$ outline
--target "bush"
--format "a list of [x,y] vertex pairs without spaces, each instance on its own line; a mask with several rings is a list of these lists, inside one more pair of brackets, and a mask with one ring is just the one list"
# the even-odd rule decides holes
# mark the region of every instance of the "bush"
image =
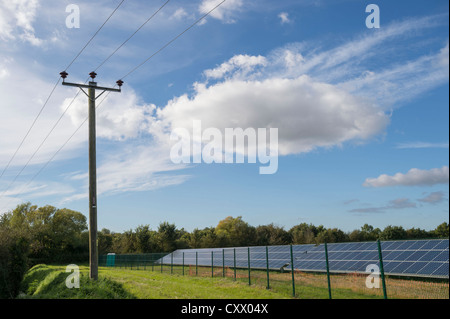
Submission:
[[29,243],[27,239],[23,237],[13,233],[10,231],[0,229],[0,299],[11,299],[16,297],[19,292],[21,282],[25,273],[28,268],[28,259],[27,259]]

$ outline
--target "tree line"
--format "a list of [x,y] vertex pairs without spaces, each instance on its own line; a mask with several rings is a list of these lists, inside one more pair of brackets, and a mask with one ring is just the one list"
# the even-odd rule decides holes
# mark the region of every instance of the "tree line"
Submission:
[[[429,231],[418,228],[405,229],[401,226],[387,226],[382,230],[366,224],[359,229],[347,233],[339,229],[303,223],[287,230],[274,224],[251,226],[240,217],[227,217],[219,222],[217,226],[195,229],[191,232],[167,222],[160,223],[154,231],[149,225],[142,225],[121,233],[103,229],[98,232],[98,247],[100,255],[109,253],[128,254],[171,252],[177,249],[204,248],[301,244],[310,244],[365,241],[440,238],[449,238],[449,225],[445,222]],[[38,207],[29,203],[24,203],[7,213],[0,215],[0,298],[9,298],[17,295],[23,275],[28,268],[37,263],[84,263],[88,261],[89,247],[89,237],[87,219],[83,214],[66,208],[60,209],[50,206]]]
[[119,254],[131,254],[165,252],[170,252],[178,249],[201,248],[224,248],[229,247],[304,244],[312,244],[346,242],[354,242],[384,240],[401,240],[443,238],[449,238],[449,225],[445,222],[438,226],[433,230],[429,231],[418,228],[405,229],[401,226],[387,226],[382,230],[366,224],[359,229],[349,232],[345,232],[339,229],[303,223],[286,230],[282,227],[271,224],[254,227],[250,225],[240,217],[228,217],[219,222],[216,227],[209,227],[202,229],[195,229],[191,232],[177,228],[175,224],[165,222],[160,224],[157,230],[152,230],[149,225],[140,226],[135,229],[120,233],[115,233],[103,228],[99,233],[99,253],[104,254],[112,252]]

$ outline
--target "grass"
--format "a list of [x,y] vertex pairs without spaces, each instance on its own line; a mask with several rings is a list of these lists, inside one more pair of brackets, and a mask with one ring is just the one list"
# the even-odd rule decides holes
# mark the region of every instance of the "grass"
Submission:
[[59,266],[36,265],[28,271],[23,280],[21,288],[23,293],[19,298],[52,299],[134,299],[135,297],[125,289],[117,282],[106,277],[102,277],[96,282],[91,281],[88,277],[88,267],[81,267],[80,285],[80,289],[68,289],[66,285],[66,280],[70,273],[65,273],[65,267]]
[[[99,281],[93,281],[88,278],[89,270],[87,266],[80,266],[80,289],[67,289],[66,284],[66,279],[70,274],[65,272],[65,266],[37,265],[28,271],[23,281],[21,298],[72,299],[292,299],[292,273],[270,272],[270,290],[266,289],[267,283],[267,272],[252,269],[250,286],[247,271],[238,268],[235,281],[233,269],[225,269],[225,278],[222,268],[215,269],[214,278],[211,278],[211,268],[197,268],[166,267],[162,273],[159,268],[153,271],[149,268],[131,269],[99,267]],[[448,298],[448,284],[432,283],[419,283],[411,281],[388,279],[388,294],[390,298]],[[346,276],[332,275],[331,280],[333,299],[378,299],[383,298],[381,289],[365,289],[365,276]],[[295,273],[295,286],[296,298],[305,299],[328,299],[328,288],[326,278],[323,274],[315,274]]]
[[59,266],[37,265],[28,271],[22,283],[23,294],[19,298],[66,299],[282,299],[287,297],[282,294],[256,287],[251,287],[239,282],[234,282],[227,279],[186,277],[146,271],[138,271],[104,268],[99,268],[99,280],[95,282],[88,279],[88,267],[80,266],[80,289],[68,289],[65,283],[66,279],[70,274],[65,272],[65,267]]

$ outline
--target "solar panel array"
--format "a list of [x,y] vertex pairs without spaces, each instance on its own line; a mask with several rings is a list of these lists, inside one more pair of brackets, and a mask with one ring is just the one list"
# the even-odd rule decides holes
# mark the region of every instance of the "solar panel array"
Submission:
[[[257,269],[267,269],[278,270],[282,269],[291,270],[291,261],[290,246],[265,246],[263,247],[248,247],[201,249],[178,250],[157,261],[158,263],[178,265],[195,265],[204,266],[248,268]],[[384,270],[385,274],[416,277],[449,278],[449,239],[435,240],[385,241],[381,243]],[[368,273],[367,266],[374,265],[380,267],[377,242],[361,242],[359,243],[336,243],[327,245],[328,250],[329,268],[331,273]],[[326,272],[325,245],[292,245],[294,269],[302,271]]]

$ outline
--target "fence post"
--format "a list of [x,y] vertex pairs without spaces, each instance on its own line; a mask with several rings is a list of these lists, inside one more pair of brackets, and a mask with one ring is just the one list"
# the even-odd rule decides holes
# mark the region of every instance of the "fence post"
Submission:
[[329,264],[328,253],[327,242],[324,243],[325,251],[326,263],[327,277],[328,285],[329,299],[332,299],[331,287],[330,276]]
[[173,274],[173,251],[171,254],[171,274]]
[[234,279],[236,282],[236,248],[234,248]]
[[291,244],[290,246],[290,252],[291,264],[292,280],[292,285],[293,297],[295,297],[295,284],[294,267],[293,250],[293,248]]
[[380,267],[381,276],[382,282],[384,299],[388,299],[386,289],[385,277],[384,272],[384,267],[383,263],[382,254],[381,243],[379,239],[377,241],[379,257]]
[[249,285],[251,285],[251,272],[250,257],[250,247],[248,247],[248,277]]
[[268,246],[266,246],[266,261],[267,277],[267,289],[270,289],[269,271],[269,259]]
[[213,255],[214,253],[215,252],[211,251],[211,261],[212,275],[212,279],[214,276],[214,259]]
[[196,252],[196,276],[198,276],[198,252]]
[[223,278],[225,278],[225,249],[222,249],[222,262],[223,274]]
[[182,274],[184,277],[184,262],[185,258],[184,257],[184,251],[182,254]]

